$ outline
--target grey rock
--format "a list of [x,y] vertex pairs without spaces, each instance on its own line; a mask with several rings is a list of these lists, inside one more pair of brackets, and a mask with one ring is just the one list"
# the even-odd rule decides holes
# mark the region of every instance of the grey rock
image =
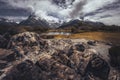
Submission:
[[111,65],[120,69],[120,46],[114,46],[110,48],[109,51],[110,59]]
[[95,46],[97,42],[95,41],[89,40],[91,41],[86,42],[90,45]]
[[109,75],[110,69],[110,68],[107,62],[98,56],[94,56],[90,61],[88,65],[88,70],[86,70],[94,75],[94,76],[99,78],[103,80],[107,80]]

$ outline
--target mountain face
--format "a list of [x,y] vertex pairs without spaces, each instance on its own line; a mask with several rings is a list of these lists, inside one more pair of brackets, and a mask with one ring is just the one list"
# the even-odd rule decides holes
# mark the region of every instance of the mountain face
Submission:
[[95,22],[89,21],[85,21],[84,23],[89,25],[92,26],[100,27],[104,26],[104,24],[100,22]]
[[57,28],[62,24],[54,21],[53,21],[49,21],[50,28]]
[[45,20],[43,20],[39,18],[34,15],[30,15],[27,20],[23,20],[22,23],[21,21],[19,25],[27,26],[38,27],[45,28],[49,28],[50,27],[48,22]]
[[64,22],[59,28],[69,28],[75,26],[73,27],[77,26],[75,27],[80,26],[81,23],[80,20],[76,19],[77,20],[72,20],[68,22]]

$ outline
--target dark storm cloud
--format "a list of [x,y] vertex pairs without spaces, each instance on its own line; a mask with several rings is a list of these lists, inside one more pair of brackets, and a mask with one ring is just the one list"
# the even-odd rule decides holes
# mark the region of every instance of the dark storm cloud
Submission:
[[65,6],[66,1],[64,0],[52,0],[52,3],[56,3],[55,4],[60,6],[63,7]]
[[112,10],[118,8],[120,8],[120,1],[117,1],[113,3],[103,7],[103,8],[100,9],[108,10]]
[[112,17],[111,16],[113,15],[103,15],[105,16],[100,16],[100,18]]
[[52,3],[64,8],[67,8],[68,5],[67,4],[68,1],[70,1],[69,4],[72,5],[75,0],[52,0]]
[[[99,13],[101,13],[111,10],[119,9],[120,11],[120,1],[119,0],[117,1],[112,3],[104,6],[92,12],[88,13],[85,14],[84,17],[87,16],[93,16]],[[113,15],[106,16],[106,14],[104,18],[107,17],[109,17]],[[118,10],[117,12],[119,12]],[[101,18],[103,18],[102,16]],[[114,12],[113,13],[114,15]]]
[[[120,20],[120,0],[0,0],[0,16],[5,17],[9,17],[21,20],[24,18],[22,17],[27,17],[32,13],[34,13],[39,17],[43,19],[59,22],[59,20],[66,21],[71,20],[69,19],[84,18],[89,20],[93,19],[92,20],[96,21],[101,21],[105,23],[116,24],[120,25],[119,18]],[[20,18],[22,19],[19,19]]]
[[4,1],[2,0],[0,2],[0,16],[26,16],[30,15],[31,12],[30,9],[18,8],[14,7],[11,5],[10,5]]
[[70,14],[71,19],[72,18],[75,18],[76,16],[80,16],[80,13],[79,13],[83,8],[84,6],[87,2],[87,0],[76,0],[75,6],[74,7]]
[[4,9],[11,8],[11,6],[4,1],[2,0],[0,0],[0,9]]
[[26,16],[30,15],[30,11],[29,11],[25,9],[19,9],[21,8],[15,9],[11,9],[13,8],[9,9],[5,8],[7,9],[0,9],[0,16]]

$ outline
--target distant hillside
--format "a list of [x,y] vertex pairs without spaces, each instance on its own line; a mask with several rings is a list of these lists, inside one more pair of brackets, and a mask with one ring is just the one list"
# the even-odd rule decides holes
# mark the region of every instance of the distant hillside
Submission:
[[28,19],[22,21],[18,24],[9,20],[2,18],[0,20],[0,34],[8,33],[12,35],[27,31],[36,32],[41,33],[46,31],[50,28],[49,24],[46,20],[42,20],[42,19],[35,17],[37,16],[31,15],[28,17]]
[[1,18],[0,19],[0,34],[3,34],[9,32],[12,28],[17,26],[18,24],[7,19]]
[[108,31],[120,31],[120,26],[113,25],[111,26],[106,25],[100,22],[84,21],[83,21],[76,19],[77,20],[72,20],[68,22],[64,22],[59,28],[60,29],[69,29],[74,31],[72,32],[76,32],[80,30],[87,30],[90,31],[88,30],[93,31],[99,31],[100,30],[105,31],[103,30]]
[[70,31],[74,33],[77,33],[83,31],[111,31],[113,32],[120,31],[120,26],[116,26],[116,25],[109,26],[99,22],[85,21],[77,20],[79,19],[72,20],[68,22],[64,22],[63,24],[59,23],[57,23],[54,21],[47,21],[43,19],[39,18],[41,17],[37,17],[34,15],[30,15],[28,18],[28,19],[22,21],[18,24],[9,20],[2,18],[0,18],[0,34],[2,34],[7,33],[12,35],[17,34],[19,33],[28,31],[33,32],[42,33],[52,29],[55,29],[55,31],[57,27],[57,30],[61,29],[66,31],[66,30]]
[[14,22],[4,18],[0,18],[0,26],[6,27],[11,26],[16,26],[18,24]]
[[104,24],[99,22],[85,21],[81,21],[77,19],[76,20],[72,20],[68,22],[63,23],[60,27],[61,28],[67,28],[74,27],[78,28],[91,27],[101,27],[106,26]]

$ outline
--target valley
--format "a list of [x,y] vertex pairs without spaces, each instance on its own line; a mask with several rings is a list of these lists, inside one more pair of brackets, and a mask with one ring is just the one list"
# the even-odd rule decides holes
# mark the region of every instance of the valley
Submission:
[[44,36],[42,37],[48,39],[46,38],[50,39],[48,38],[53,39],[83,39],[94,40],[101,41],[105,42],[112,43],[115,45],[119,45],[120,43],[120,39],[119,35],[120,37],[120,32],[108,32],[98,31],[86,32],[84,31],[80,33],[73,33],[62,31],[64,32],[59,32],[51,31],[53,32],[50,31],[46,33],[41,34]]

